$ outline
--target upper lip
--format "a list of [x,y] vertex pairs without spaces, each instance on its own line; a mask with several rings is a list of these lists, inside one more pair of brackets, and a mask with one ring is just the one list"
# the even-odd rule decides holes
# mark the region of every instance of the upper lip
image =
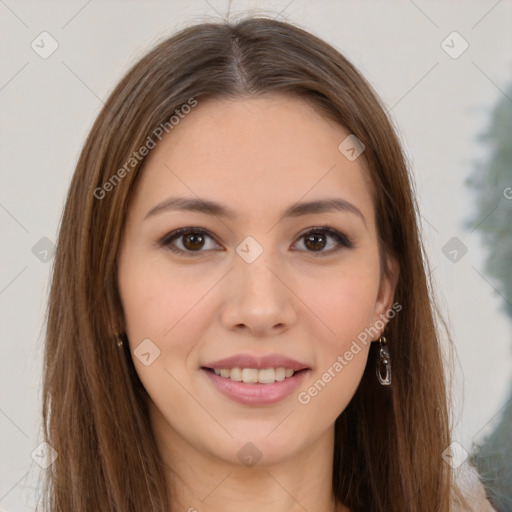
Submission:
[[214,361],[206,364],[202,367],[217,369],[246,368],[262,369],[269,368],[277,368],[281,367],[293,369],[294,371],[298,371],[310,368],[305,364],[283,355],[278,354],[254,355],[243,353]]

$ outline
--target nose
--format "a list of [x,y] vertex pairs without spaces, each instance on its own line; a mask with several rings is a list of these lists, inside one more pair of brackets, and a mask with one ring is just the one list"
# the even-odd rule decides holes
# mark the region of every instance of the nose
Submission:
[[255,337],[268,337],[279,333],[290,328],[297,320],[298,299],[293,292],[293,277],[284,271],[283,266],[278,264],[277,259],[272,257],[269,251],[265,251],[254,261],[249,263],[237,255],[234,256],[233,267],[227,276],[224,284],[225,296],[221,312],[221,319],[224,326],[230,330],[246,331]]

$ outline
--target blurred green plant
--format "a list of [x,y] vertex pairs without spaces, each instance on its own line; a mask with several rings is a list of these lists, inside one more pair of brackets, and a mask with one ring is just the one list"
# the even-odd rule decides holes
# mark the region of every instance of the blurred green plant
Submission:
[[[476,209],[473,218],[468,221],[466,227],[481,234],[484,245],[488,250],[484,271],[503,300],[502,304],[507,315],[512,321],[512,83],[493,109],[489,129],[478,137],[479,141],[489,149],[489,157],[484,161],[478,162],[473,173],[467,181],[467,185],[474,190]],[[512,512],[512,388],[497,426],[473,452],[469,461],[478,469],[490,502],[498,512]]]

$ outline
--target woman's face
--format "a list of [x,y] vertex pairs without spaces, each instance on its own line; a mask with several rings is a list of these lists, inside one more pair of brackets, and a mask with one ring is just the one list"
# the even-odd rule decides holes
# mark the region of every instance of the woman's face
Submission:
[[[362,160],[337,148],[351,133],[317,113],[304,100],[278,95],[239,100],[211,100],[197,105],[148,156],[129,209],[119,255],[119,285],[130,348],[136,370],[151,399],[150,410],[154,430],[170,450],[177,440],[215,459],[238,464],[273,464],[306,450],[333,433],[333,425],[356,391],[366,364],[371,337],[362,344],[364,329],[377,325],[391,305],[395,282],[381,277],[374,210],[368,175]],[[338,201],[338,208],[316,205],[316,201]]]

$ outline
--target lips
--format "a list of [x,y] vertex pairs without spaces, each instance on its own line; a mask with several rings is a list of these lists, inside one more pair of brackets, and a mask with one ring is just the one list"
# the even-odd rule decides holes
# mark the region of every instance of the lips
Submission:
[[260,369],[285,367],[286,368],[291,369],[297,372],[306,369],[310,369],[308,365],[283,355],[279,354],[271,354],[256,356],[246,353],[242,353],[207,363],[201,366],[206,369],[216,369],[247,368]]
[[283,401],[288,398],[294,393],[311,371],[305,369],[297,372],[292,376],[281,381],[267,384],[257,383],[249,383],[233,381],[229,378],[224,378],[202,367],[201,372],[216,390],[232,401],[241,404],[249,406],[269,406]]
[[216,389],[231,400],[240,404],[255,406],[266,406],[275,404],[289,397],[303,381],[311,369],[304,363],[280,354],[270,354],[259,356],[247,354],[239,354],[234,356],[212,361],[201,367],[202,372]]

